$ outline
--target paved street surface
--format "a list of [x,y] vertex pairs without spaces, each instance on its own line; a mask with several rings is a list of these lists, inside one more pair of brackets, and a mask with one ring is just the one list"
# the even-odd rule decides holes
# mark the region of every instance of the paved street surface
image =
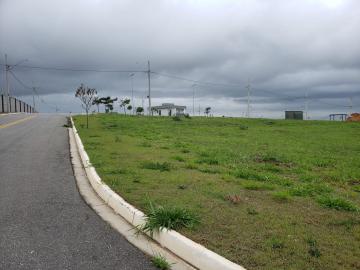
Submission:
[[62,126],[66,123],[65,116],[59,115],[41,115],[21,121],[30,115],[14,115],[0,116],[0,269],[8,270],[13,269],[154,269],[151,264],[150,259],[134,247],[98,217],[96,213],[85,204],[78,192],[70,163],[68,138],[67,129]]

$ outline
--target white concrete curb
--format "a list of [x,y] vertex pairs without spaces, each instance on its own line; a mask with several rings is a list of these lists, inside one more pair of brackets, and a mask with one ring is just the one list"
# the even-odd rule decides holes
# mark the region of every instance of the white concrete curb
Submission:
[[[169,250],[182,259],[197,268],[203,270],[244,270],[246,269],[209,250],[199,244],[172,230],[165,230],[154,234],[153,239],[159,243],[163,247]],[[102,182],[95,169],[91,164],[75,126],[72,117],[71,120],[73,128],[72,128],[78,148],[81,160],[85,169],[88,178],[91,185],[96,192],[115,212],[121,216],[128,222],[134,226],[140,226],[144,224],[145,220],[145,214],[134,207],[109,188],[106,184]]]

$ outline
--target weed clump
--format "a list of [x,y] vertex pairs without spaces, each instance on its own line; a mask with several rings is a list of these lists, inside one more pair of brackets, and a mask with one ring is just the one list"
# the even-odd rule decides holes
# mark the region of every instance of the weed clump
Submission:
[[248,130],[248,126],[242,125],[240,125],[239,128],[241,130]]
[[120,137],[119,136],[115,136],[115,143],[118,143],[122,141]]
[[258,215],[259,214],[257,210],[253,208],[247,208],[246,210],[249,215]]
[[174,156],[173,159],[180,162],[184,162],[185,160],[183,157],[179,156]]
[[317,202],[322,206],[326,208],[329,208],[337,210],[353,211],[357,211],[359,210],[357,206],[352,203],[352,202],[339,197],[321,196],[319,198],[318,196]]
[[168,162],[162,162],[164,163],[156,162],[145,162],[142,164],[142,168],[147,169],[154,170],[158,170],[162,172],[166,171],[170,171],[171,169],[171,164]]
[[245,189],[252,190],[274,190],[274,186],[270,184],[254,182],[247,182],[249,183],[245,183],[242,185]]
[[196,216],[186,209],[178,207],[159,206],[155,206],[151,203],[150,203],[147,215],[145,219],[145,224],[139,228],[142,232],[149,233],[152,237],[154,232],[158,232],[165,228],[165,229],[170,230],[177,230],[183,228],[191,228],[200,222]]
[[174,116],[172,119],[175,121],[181,121],[181,120],[180,116]]
[[276,191],[278,192],[273,192],[272,195],[273,199],[275,199],[277,201],[282,202],[286,202],[291,200],[291,194],[287,191]]
[[269,243],[272,249],[281,249],[285,247],[284,242],[282,240],[275,237],[272,237],[269,241]]
[[200,164],[204,164],[203,163],[210,165],[217,165],[219,164],[219,160],[215,158],[211,157],[205,157],[198,159],[196,162]]
[[307,183],[309,184],[299,185],[295,186],[290,189],[290,194],[294,196],[305,197],[311,197],[317,195],[326,194],[331,192],[332,190],[329,186],[322,184],[317,184]]
[[308,253],[313,257],[319,258],[321,255],[321,253],[319,249],[318,248],[316,240],[315,240],[311,238],[310,237],[307,241],[307,242],[309,246]]
[[171,265],[166,259],[163,255],[159,254],[154,256],[153,256],[151,260],[154,266],[161,270],[169,270],[171,269]]

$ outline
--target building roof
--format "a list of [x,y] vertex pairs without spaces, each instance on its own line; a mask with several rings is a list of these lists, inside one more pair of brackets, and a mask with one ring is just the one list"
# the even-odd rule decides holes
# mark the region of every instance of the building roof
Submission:
[[174,105],[176,104],[170,103],[163,103],[162,105],[158,106],[152,106],[152,110],[170,109],[186,109],[186,106]]

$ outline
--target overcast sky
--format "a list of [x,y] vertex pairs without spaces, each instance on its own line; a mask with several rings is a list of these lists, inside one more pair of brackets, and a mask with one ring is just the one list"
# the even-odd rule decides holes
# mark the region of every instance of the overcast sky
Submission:
[[[108,95],[122,97],[131,96],[130,72],[117,73],[61,71],[29,68],[29,66],[78,69],[117,70],[147,70],[147,60],[151,60],[152,80],[152,102],[155,106],[165,101],[187,106],[188,112],[192,113],[192,93],[195,86],[195,107],[202,112],[206,106],[210,106],[216,115],[242,116],[246,111],[247,80],[251,85],[251,117],[283,117],[283,110],[304,110],[306,93],[309,106],[309,118],[325,119],[329,113],[346,113],[350,111],[350,98],[353,104],[352,111],[360,111],[360,0],[239,0],[235,1],[189,0],[63,0],[59,1],[35,0],[0,0],[0,63],[4,65],[4,54],[8,54],[8,62],[14,64],[24,59],[28,60],[13,70],[13,74],[26,85],[39,87],[38,91],[43,101],[35,99],[41,111],[54,111],[55,104],[64,112],[75,112],[80,110],[79,102],[74,98],[74,90],[82,83],[97,89],[101,96]],[[145,73],[138,72],[134,77],[135,106],[141,106],[143,96],[146,105],[147,78]],[[31,102],[32,91],[21,85],[10,73],[11,94]],[[4,88],[4,66],[0,67],[0,87]],[[194,87],[192,80],[198,81]]]

